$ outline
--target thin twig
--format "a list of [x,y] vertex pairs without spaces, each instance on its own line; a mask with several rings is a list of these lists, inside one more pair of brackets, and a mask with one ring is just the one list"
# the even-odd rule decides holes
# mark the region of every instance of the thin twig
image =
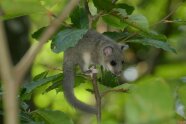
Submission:
[[101,97],[103,97],[109,93],[112,92],[119,92],[128,93],[129,91],[129,89],[125,89],[121,88],[119,89],[111,89],[107,90],[101,94]]
[[185,23],[186,21],[182,20],[163,20],[163,23]]
[[4,27],[3,26],[3,22],[1,16],[0,17],[0,47],[1,45],[0,52],[0,72],[2,80],[3,92],[3,104],[5,115],[4,113],[4,118],[5,124],[18,124],[19,121],[18,120],[18,101],[16,96],[18,89],[18,88],[15,81],[12,69],[13,68],[13,64],[11,62],[10,55],[8,50],[7,41],[5,37]]
[[84,0],[84,5],[86,12],[88,16],[89,24],[89,29],[93,28],[92,27],[93,19],[93,15],[92,17],[91,13],[89,9],[88,2],[87,0]]
[[[101,95],[100,95],[98,86],[97,81],[97,73],[93,73],[92,78],[93,87],[95,95],[97,110],[98,110],[97,114],[97,118],[98,124],[102,123],[101,122]],[[96,67],[93,68],[96,69]]]
[[163,22],[165,21],[163,20],[167,20],[170,16],[174,14],[175,12],[180,6],[183,2],[179,2],[175,7],[176,8],[173,8],[171,12],[160,20],[160,21],[153,25],[153,27]]
[[37,44],[32,46],[21,60],[16,66],[15,69],[15,73],[17,77],[18,82],[22,82],[21,81],[23,78],[26,72],[29,68],[35,58],[37,54],[41,49],[45,42],[48,41],[48,40],[56,31],[60,26],[62,22],[66,19],[74,8],[79,2],[79,0],[71,0],[69,3],[61,13],[59,17],[54,20],[51,24],[45,31],[41,36],[39,40],[40,42]]
[[63,70],[62,69],[58,67],[54,67],[50,65],[44,64],[40,64],[50,70],[56,70],[62,72]]

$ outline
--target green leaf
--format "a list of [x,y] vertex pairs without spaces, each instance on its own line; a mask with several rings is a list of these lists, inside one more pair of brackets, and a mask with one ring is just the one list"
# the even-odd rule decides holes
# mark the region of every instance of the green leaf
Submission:
[[[178,93],[179,94],[179,97],[181,101],[184,105],[186,107],[186,85],[185,85],[179,88]],[[185,117],[186,117],[186,113],[185,113]],[[186,111],[185,112],[186,112]]]
[[103,34],[107,36],[116,41],[119,41],[126,38],[130,35],[128,32],[104,32]]
[[[37,40],[39,40],[39,39],[43,33],[48,27],[47,25],[46,27],[42,27],[40,28],[31,35],[32,37],[33,38]],[[58,31],[63,30],[68,28],[66,25],[66,27],[62,25],[58,30]],[[53,39],[53,36],[54,36],[58,33],[55,33],[50,39]],[[70,25],[69,24],[69,26],[70,26]]]
[[176,50],[172,47],[166,42],[161,41],[159,40],[147,38],[142,38],[140,39],[134,39],[128,40],[128,42],[139,43],[145,45],[149,45],[154,47],[163,49],[164,50],[169,52],[173,52],[176,53]]
[[126,27],[126,24],[124,23],[118,18],[114,16],[110,15],[104,15],[106,16],[102,16],[103,21],[109,25],[117,28],[122,30],[123,29]]
[[62,79],[62,74],[60,74],[62,73],[58,74],[44,78],[39,79],[31,82],[32,83],[27,83],[22,87],[26,90],[25,93],[30,93],[35,89],[43,85],[45,85],[53,81],[55,81],[61,79]]
[[121,20],[121,16],[122,17],[126,20],[128,21],[126,22],[129,22],[134,25],[136,25],[141,28],[148,30],[149,29],[149,25],[148,21],[145,16],[141,15],[132,15],[128,16],[125,10],[126,9],[117,8],[113,10],[117,13],[118,16],[119,14]]
[[143,28],[147,30],[149,29],[149,25],[148,21],[145,16],[141,15],[131,15],[131,17],[130,15],[128,19],[131,23],[135,23],[135,25],[139,25],[138,26]]
[[45,124],[63,124],[61,123],[66,124],[73,124],[72,118],[71,120],[65,113],[64,113],[60,111],[54,110],[56,111],[52,110],[35,110],[37,111],[33,111],[32,114],[37,120],[41,120],[45,122]]
[[14,1],[10,0],[5,0],[1,2],[1,5],[2,9],[5,13],[4,18],[7,19],[8,19],[20,16],[31,14],[39,12],[42,12],[47,11],[41,6],[40,1],[36,0],[12,0]]
[[128,15],[125,9],[119,8],[114,8],[113,11],[114,13],[118,13],[116,14],[123,17],[127,17],[128,20]]
[[37,75],[33,78],[34,81],[45,78],[48,74],[48,71],[45,71]]
[[131,6],[127,4],[121,3],[113,3],[113,0],[93,0],[93,2],[97,9],[99,10],[108,11],[106,12],[112,11],[112,9],[116,8],[120,8],[126,10],[126,11],[128,15],[132,14],[133,10],[134,12],[134,7]]
[[42,124],[44,123],[40,123],[37,121],[38,122],[34,121],[34,120],[29,112],[25,112],[21,111],[20,116],[20,118],[21,124],[29,124],[27,123],[32,124]]
[[175,114],[174,107],[173,97],[169,86],[163,79],[155,78],[147,78],[138,82],[135,88],[133,86],[133,91],[131,91],[128,97],[127,97],[125,109],[126,114],[126,123],[129,124],[164,124],[166,123],[171,124],[175,124],[174,117]]
[[36,31],[31,35],[32,37],[33,38],[38,40],[43,32],[48,28],[46,27],[42,27]]
[[52,50],[56,53],[58,53],[62,51],[64,51],[70,47],[74,47],[77,43],[83,36],[88,30],[89,29],[66,29],[61,31],[53,38],[51,46]]
[[94,5],[95,5],[98,10],[110,11],[113,7],[114,8],[115,5],[112,3],[112,0],[93,0]]
[[132,15],[128,16],[126,13],[125,9],[117,8],[115,8],[111,14],[112,15],[113,15],[119,18],[125,23],[135,28],[137,28],[137,29],[147,33],[149,32],[149,24],[147,18],[142,15]]
[[121,3],[118,4],[117,3],[115,8],[120,8],[125,9],[125,10],[129,16],[130,15],[131,15],[134,10],[134,7],[127,4]]
[[117,77],[109,71],[103,71],[101,76],[97,78],[99,79],[98,80],[100,83],[101,84],[108,87],[113,87],[111,88],[118,86],[122,84],[120,83],[118,78],[119,77]]
[[125,10],[124,10],[120,8],[116,8],[118,9],[114,9],[110,14],[116,17],[120,18],[120,20],[129,25],[129,26],[134,28],[144,33],[144,34],[148,34],[150,36],[156,38],[154,37],[159,37],[162,35],[158,36],[160,35],[150,30],[149,29],[149,25],[147,19],[142,15],[135,15],[127,16]]
[[88,15],[87,15],[85,10],[83,8],[77,7],[76,7],[73,12],[72,12],[70,16],[71,18],[71,20],[75,27],[83,29],[81,28],[88,28],[89,23],[88,20]]
[[[52,82],[52,85],[47,88],[46,91],[47,92],[48,92],[54,89],[58,92],[59,92],[63,91],[62,86],[62,80],[61,79],[59,80],[54,81],[56,82]],[[75,79],[75,83],[74,87],[76,87],[80,85],[81,83],[85,83],[86,79],[85,77],[76,75]]]

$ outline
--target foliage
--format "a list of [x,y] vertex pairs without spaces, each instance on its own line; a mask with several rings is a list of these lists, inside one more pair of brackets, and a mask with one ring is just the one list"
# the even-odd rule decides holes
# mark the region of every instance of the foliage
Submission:
[[[142,75],[138,80],[133,82],[133,84],[127,83],[127,80],[123,81],[120,80],[109,72],[101,70],[101,73],[97,76],[101,93],[108,90],[113,90],[117,91],[118,88],[129,89],[129,93],[124,96],[120,96],[116,101],[121,101],[119,111],[115,111],[109,115],[108,112],[103,112],[103,122],[113,124],[126,122],[128,124],[162,124],[166,123],[173,124],[177,121],[186,119],[186,110],[181,114],[174,109],[177,104],[177,101],[186,108],[186,87],[185,80],[180,79],[185,79],[186,69],[185,71],[186,63],[180,64],[180,63],[176,66],[169,63],[176,55],[172,53],[178,53],[174,44],[172,45],[169,37],[165,36],[165,32],[163,33],[151,28],[151,24],[148,22],[148,18],[144,15],[140,14],[133,14],[136,8],[127,3],[119,2],[112,2],[116,0],[93,0],[89,2],[89,8],[96,13],[93,17],[91,27],[95,28],[98,27],[100,22],[106,24],[109,28],[114,30],[104,32],[104,34],[118,42],[129,44],[131,46],[130,50],[133,52],[127,56],[132,58],[130,65],[144,65],[139,70],[145,70],[146,64],[150,64],[147,66],[155,66],[153,71],[155,73],[151,73],[147,76]],[[72,118],[79,121],[77,118],[72,115],[71,117],[67,116],[68,111],[63,111],[55,110],[52,107],[43,109],[38,108],[30,112],[29,110],[30,106],[25,103],[29,101],[38,93],[46,94],[54,90],[58,93],[63,91],[61,84],[63,77],[63,73],[59,72],[52,74],[48,71],[44,71],[34,77],[32,81],[23,85],[20,94],[21,106],[20,104],[21,112],[20,116],[22,123],[55,124],[59,124],[63,122],[66,124],[73,124]],[[81,1],[81,3],[74,10],[64,24],[61,24],[61,28],[59,30],[51,39],[50,49],[55,53],[61,53],[70,47],[74,47],[88,30],[90,24],[87,11]],[[49,12],[54,15],[58,14],[58,10],[62,7],[60,5],[65,5],[64,1],[52,0],[43,1],[33,0],[7,0],[1,2],[2,8],[5,12],[4,19],[8,20],[19,16],[28,15],[31,17],[36,14],[40,18],[47,19],[40,14]],[[87,85],[91,82],[89,78],[85,77],[81,72],[77,71],[77,74],[75,78],[75,87],[78,87],[82,85]],[[39,38],[48,25],[42,25],[34,32],[32,34],[32,39],[39,39]],[[159,56],[156,56],[157,52],[153,53],[152,52],[154,50],[162,52],[163,50],[169,53],[164,52]],[[110,104],[109,109],[117,105]],[[64,108],[67,106],[63,103],[60,105]],[[157,57],[159,57],[157,62],[153,57]],[[184,30],[181,24],[180,26],[180,30]],[[174,57],[165,56],[166,53]],[[93,94],[92,90],[86,90]],[[162,65],[163,61],[166,65]],[[109,102],[105,102],[105,104],[109,104]]]

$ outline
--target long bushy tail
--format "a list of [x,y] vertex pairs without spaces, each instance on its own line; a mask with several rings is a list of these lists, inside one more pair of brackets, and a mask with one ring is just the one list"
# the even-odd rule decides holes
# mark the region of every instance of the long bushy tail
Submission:
[[96,114],[97,112],[97,111],[96,107],[91,106],[84,103],[80,101],[75,97],[74,92],[74,88],[73,90],[74,84],[75,73],[74,70],[74,64],[70,62],[65,62],[64,60],[63,68],[64,78],[62,84],[64,92],[64,95],[66,99],[70,104],[76,108],[89,113]]

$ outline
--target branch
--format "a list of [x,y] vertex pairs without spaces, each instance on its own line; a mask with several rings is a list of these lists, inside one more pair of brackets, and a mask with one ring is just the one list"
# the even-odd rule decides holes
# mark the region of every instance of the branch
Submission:
[[93,15],[92,17],[91,13],[89,9],[88,2],[87,0],[84,0],[84,5],[86,12],[88,16],[89,24],[89,29],[93,28],[92,27],[93,19]]
[[17,94],[18,88],[14,79],[13,71],[12,70],[13,66],[11,62],[10,55],[8,50],[7,41],[5,37],[4,27],[3,26],[3,22],[1,16],[0,17],[0,47],[1,45],[0,52],[0,72],[2,80],[3,90],[3,105],[5,113],[4,118],[5,124],[18,124],[18,106]]
[[54,20],[51,24],[41,36],[39,40],[39,43],[35,45],[32,46],[21,60],[16,66],[15,69],[15,74],[17,78],[17,82],[21,82],[21,81],[23,78],[25,74],[31,65],[37,54],[41,49],[45,42],[49,40],[49,39],[57,30],[60,26],[62,22],[66,19],[74,8],[79,2],[79,0],[71,0],[67,6],[66,6],[64,10],[62,10],[60,16]]
[[106,95],[111,92],[119,92],[128,93],[129,91],[129,89],[125,89],[122,88],[118,89],[110,89],[102,93],[101,96],[102,97]]
[[[98,124],[102,123],[101,122],[101,95],[100,95],[97,83],[97,73],[94,73],[93,71],[92,79],[93,87],[95,95],[97,110],[98,110],[97,114],[97,118]],[[96,69],[96,67],[93,68]]]

